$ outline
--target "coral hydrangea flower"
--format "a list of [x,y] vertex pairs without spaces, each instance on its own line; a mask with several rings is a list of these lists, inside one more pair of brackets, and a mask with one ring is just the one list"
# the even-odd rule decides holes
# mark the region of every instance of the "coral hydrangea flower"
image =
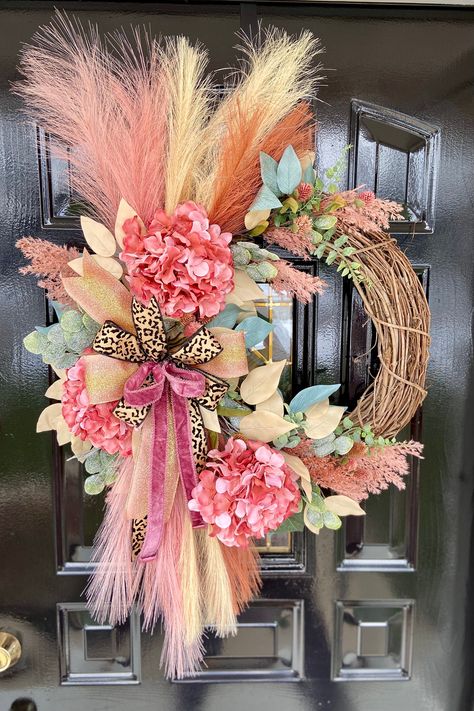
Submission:
[[193,489],[192,498],[187,504],[191,510],[200,512],[205,522],[211,524],[211,535],[215,536],[227,546],[247,546],[251,537],[262,538],[267,532],[277,529],[285,519],[297,511],[300,498],[300,492],[296,484],[297,476],[286,464],[284,458],[280,452],[261,442],[230,438],[227,442],[224,451],[215,450],[209,451],[207,464],[200,474],[199,484]]
[[198,314],[200,318],[208,318],[216,315],[225,306],[225,297],[233,288],[233,271],[232,255],[229,245],[232,237],[231,233],[223,232],[217,224],[211,224],[203,207],[189,201],[177,206],[173,214],[169,215],[162,210],[157,210],[152,221],[147,225],[147,234],[141,235],[139,221],[135,218],[124,221],[124,247],[120,257],[127,266],[131,291],[146,304],[154,295],[166,315],[175,318],[181,318],[186,314]]
[[132,428],[112,414],[117,402],[111,402],[94,405],[90,405],[85,384],[85,374],[83,361],[79,359],[74,367],[67,369],[67,376],[63,386],[62,407],[62,414],[71,432],[82,440],[89,440],[94,446],[104,450],[110,454],[118,453],[123,456],[130,456],[132,449]]

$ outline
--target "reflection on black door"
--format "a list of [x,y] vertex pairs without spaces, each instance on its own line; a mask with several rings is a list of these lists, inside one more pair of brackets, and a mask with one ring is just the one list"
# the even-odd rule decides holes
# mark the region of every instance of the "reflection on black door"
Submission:
[[[213,69],[229,66],[234,57],[235,31],[258,18],[296,33],[306,27],[322,38],[329,78],[318,103],[317,160],[322,169],[330,165],[349,141],[348,188],[363,184],[381,196],[405,203],[405,218],[394,236],[408,254],[429,297],[434,317],[428,401],[411,425],[411,434],[426,443],[426,461],[414,467],[406,492],[390,491],[369,500],[365,521],[349,519],[340,535],[277,534],[259,542],[264,580],[263,594],[240,619],[238,636],[224,641],[208,635],[206,665],[196,679],[177,683],[165,682],[159,670],[162,636],[142,634],[137,613],[121,629],[94,623],[81,596],[89,570],[90,545],[101,518],[103,501],[83,494],[83,473],[77,463],[63,459],[46,435],[33,434],[48,377],[47,369],[22,349],[22,337],[43,320],[48,307],[33,283],[18,276],[19,257],[13,245],[18,237],[31,234],[65,243],[81,240],[65,163],[49,159],[50,138],[22,121],[19,102],[8,93],[21,43],[51,17],[52,6],[2,2],[0,6],[0,173],[0,250],[2,269],[2,466],[0,517],[2,534],[0,631],[13,633],[22,643],[22,656],[15,668],[0,675],[0,709],[51,711],[144,711],[188,708],[206,711],[237,709],[376,711],[402,708],[408,711],[468,711],[471,699],[472,639],[470,635],[469,561],[472,454],[465,439],[473,427],[467,394],[470,383],[469,319],[472,306],[473,243],[470,227],[473,198],[473,96],[474,13],[467,10],[359,8],[314,5],[184,4],[82,3],[73,9],[85,22],[90,19],[106,31],[123,24],[146,22],[158,34],[184,33],[207,44]],[[376,370],[372,329],[357,295],[328,267],[320,269],[330,288],[315,304],[304,308],[269,291],[257,306],[276,326],[267,345],[269,356],[289,358],[288,389],[318,382],[343,382],[341,402],[353,404]],[[295,260],[299,268],[316,272],[319,265]]]

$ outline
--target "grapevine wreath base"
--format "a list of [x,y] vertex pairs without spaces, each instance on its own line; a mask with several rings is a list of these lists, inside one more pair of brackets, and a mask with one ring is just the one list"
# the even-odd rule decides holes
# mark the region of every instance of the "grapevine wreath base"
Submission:
[[[313,169],[314,118],[305,97],[315,93],[320,72],[311,65],[320,45],[308,31],[296,38],[272,29],[252,41],[243,37],[242,60],[217,102],[211,78],[205,75],[206,51],[181,37],[156,40],[137,29],[131,42],[123,32],[102,39],[94,28],[86,30],[60,13],[24,49],[16,92],[25,99],[28,116],[54,137],[57,155],[70,161],[74,189],[82,202],[81,224],[87,247],[63,246],[29,236],[17,242],[29,264],[20,271],[38,276],[57,313],[57,323],[38,327],[23,340],[27,350],[42,357],[58,376],[45,394],[53,401],[40,415],[37,431],[55,430],[59,445],[67,446],[85,467],[87,496],[107,490],[104,520],[94,543],[95,570],[86,592],[95,618],[120,624],[137,604],[148,630],[161,618],[165,634],[163,661],[167,677],[192,676],[202,662],[204,630],[212,627],[220,637],[236,633],[236,616],[261,589],[255,541],[274,531],[337,529],[345,515],[365,515],[358,502],[393,485],[403,489],[409,455],[420,456],[422,447],[416,442],[397,442],[395,436],[409,422],[423,398],[428,352],[429,311],[421,285],[408,260],[385,230],[401,215],[401,207],[362,189],[340,193],[337,184],[343,160],[320,176]],[[297,269],[271,251],[274,244],[301,258],[321,259],[353,282],[376,329],[380,371],[349,417],[344,405],[329,402],[339,385],[320,383],[288,396],[288,363],[266,358],[265,341],[275,327],[256,310],[255,302],[263,298],[262,285],[306,303],[324,294],[325,282]]]

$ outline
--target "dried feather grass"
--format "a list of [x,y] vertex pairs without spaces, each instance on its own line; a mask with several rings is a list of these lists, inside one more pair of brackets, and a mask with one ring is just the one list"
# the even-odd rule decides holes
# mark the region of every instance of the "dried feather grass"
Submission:
[[207,53],[203,48],[191,46],[184,37],[167,39],[163,62],[164,73],[168,90],[168,146],[166,164],[165,210],[170,214],[180,202],[195,198],[194,189],[194,177],[199,168],[204,150],[205,130],[210,110],[210,79],[203,76],[207,65]]
[[[236,115],[246,118],[246,122],[241,121],[242,136],[248,128],[248,123],[255,124],[250,135],[246,137],[246,148],[249,160],[254,151],[265,150],[261,144],[274,128],[298,105],[302,98],[314,96],[318,83],[322,78],[320,65],[314,66],[314,59],[322,50],[318,40],[307,30],[296,38],[283,31],[273,28],[268,30],[260,30],[256,39],[241,34],[242,44],[237,47],[243,54],[241,66],[235,70],[225,88],[226,94],[210,120],[203,139],[205,158],[200,183],[197,189],[197,200],[207,206],[215,205],[215,194],[221,184],[222,165],[235,159],[233,152],[239,134],[233,135],[233,141],[225,140],[230,132],[235,132],[235,126],[231,122]],[[244,213],[249,206],[244,204],[242,208]],[[282,144],[281,151],[287,146]]]
[[195,530],[196,541],[201,557],[202,598],[205,608],[206,626],[213,628],[217,636],[224,637],[237,634],[237,623],[235,614],[233,593],[223,554],[222,547],[217,538],[210,536],[207,528]]
[[39,29],[33,39],[33,44],[24,46],[19,68],[25,79],[14,84],[14,91],[24,99],[27,105],[27,116],[55,137],[54,151],[57,156],[71,162],[73,188],[89,206],[93,215],[112,229],[120,198],[124,197],[145,221],[151,219],[156,208],[164,203],[168,103],[167,86],[162,68],[163,50],[146,33],[136,30],[131,42],[121,33],[101,39],[97,27],[83,28],[79,21],[57,11],[52,23]]

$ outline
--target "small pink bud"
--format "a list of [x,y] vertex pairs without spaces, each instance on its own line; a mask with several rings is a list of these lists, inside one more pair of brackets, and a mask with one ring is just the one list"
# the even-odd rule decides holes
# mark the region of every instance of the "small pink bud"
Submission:
[[367,204],[370,204],[375,198],[375,194],[371,191],[363,191],[365,192],[361,192],[358,196],[359,199],[363,201]]
[[300,201],[305,202],[309,200],[313,194],[313,185],[306,183],[300,183],[297,189],[297,196]]

